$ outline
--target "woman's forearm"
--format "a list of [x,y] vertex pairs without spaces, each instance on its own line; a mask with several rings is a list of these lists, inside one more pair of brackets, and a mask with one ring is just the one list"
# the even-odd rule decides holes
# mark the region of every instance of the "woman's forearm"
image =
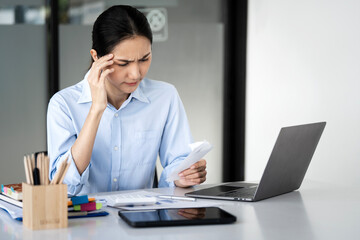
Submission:
[[92,106],[90,110],[83,126],[79,134],[79,135],[71,149],[71,153],[76,166],[80,175],[84,172],[88,165],[89,165],[95,140],[96,135],[102,115],[104,111],[102,110],[97,110]]

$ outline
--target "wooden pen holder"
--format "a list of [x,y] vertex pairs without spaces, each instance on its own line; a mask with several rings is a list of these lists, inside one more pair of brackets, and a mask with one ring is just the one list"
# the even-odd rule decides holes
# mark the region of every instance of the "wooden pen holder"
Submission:
[[63,184],[49,185],[30,185],[22,182],[23,200],[23,225],[32,230],[48,229],[57,228],[66,228],[68,225],[68,217],[67,194],[67,185]]

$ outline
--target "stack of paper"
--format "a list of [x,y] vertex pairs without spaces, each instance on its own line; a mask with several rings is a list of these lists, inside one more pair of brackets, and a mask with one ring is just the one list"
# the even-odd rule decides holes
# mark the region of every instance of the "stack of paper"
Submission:
[[133,196],[140,196],[143,198],[157,198],[156,204],[149,205],[151,204],[141,205],[133,205],[118,207],[117,208],[124,210],[146,210],[163,209],[176,208],[180,209],[183,208],[197,208],[217,206],[222,205],[218,202],[200,199],[202,201],[186,201],[170,199],[166,199],[160,198],[161,194],[154,192],[141,190],[139,191],[133,191],[130,193],[121,193],[108,195],[96,196],[98,199],[102,199],[106,201],[107,199],[116,197],[121,198],[124,196],[128,197]]
[[186,169],[192,167],[190,166],[194,164],[203,158],[212,148],[212,146],[207,141],[203,141],[201,142],[197,142],[190,145],[192,152],[176,167],[172,173],[168,175],[167,181],[170,182],[177,180],[181,179],[178,175],[180,172]]
[[22,208],[14,205],[7,202],[3,201],[0,200],[0,209],[2,209],[8,213],[13,219],[20,221],[22,221]]

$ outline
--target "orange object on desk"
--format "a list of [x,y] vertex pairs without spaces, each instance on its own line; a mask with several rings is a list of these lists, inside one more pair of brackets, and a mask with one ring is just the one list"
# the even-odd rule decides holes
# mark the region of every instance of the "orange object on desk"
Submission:
[[[89,203],[90,202],[94,202],[95,200],[95,198],[88,198]],[[71,200],[68,201],[68,206],[72,206],[73,205]]]

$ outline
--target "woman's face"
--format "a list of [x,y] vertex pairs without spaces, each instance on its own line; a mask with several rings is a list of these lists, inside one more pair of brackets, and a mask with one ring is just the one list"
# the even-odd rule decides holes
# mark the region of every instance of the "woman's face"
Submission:
[[111,53],[114,55],[113,62],[115,63],[108,68],[114,68],[114,72],[110,73],[107,77],[108,83],[114,88],[122,93],[129,94],[134,91],[135,91],[138,86],[147,73],[149,69],[151,62],[152,58],[151,45],[150,41],[146,37],[140,36],[135,36],[135,37],[124,40],[117,44]]

